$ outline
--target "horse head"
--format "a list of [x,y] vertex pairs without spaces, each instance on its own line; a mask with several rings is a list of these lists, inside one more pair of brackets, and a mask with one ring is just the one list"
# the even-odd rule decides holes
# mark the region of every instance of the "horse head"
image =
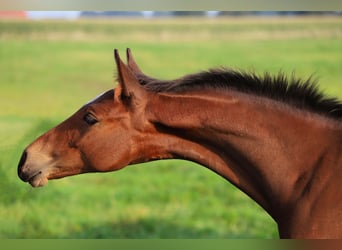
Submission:
[[137,75],[145,76],[135,62],[129,49],[127,53],[128,66],[123,63],[116,49],[114,52],[118,75],[118,87],[108,91],[82,107],[68,119],[39,137],[25,149],[18,166],[18,174],[21,179],[35,187],[45,185],[48,180],[88,172],[101,172],[117,170],[144,156],[139,151],[136,146],[143,144],[139,131],[149,129],[143,126],[149,124],[144,121],[144,109],[149,93],[140,85]]

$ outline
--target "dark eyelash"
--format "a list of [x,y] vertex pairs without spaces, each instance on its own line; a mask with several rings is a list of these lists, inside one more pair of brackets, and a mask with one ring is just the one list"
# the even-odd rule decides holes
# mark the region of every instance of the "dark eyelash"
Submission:
[[86,113],[83,118],[83,119],[87,124],[91,126],[92,125],[96,124],[98,121],[94,115],[90,113]]

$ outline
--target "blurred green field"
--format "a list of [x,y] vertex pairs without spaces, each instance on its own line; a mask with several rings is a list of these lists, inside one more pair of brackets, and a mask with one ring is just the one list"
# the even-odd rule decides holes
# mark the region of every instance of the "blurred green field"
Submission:
[[222,178],[200,166],[186,161],[162,161],[128,167],[115,173],[80,175],[50,182],[45,188],[34,189],[19,180],[16,173],[17,163],[25,146],[40,134],[64,120],[86,102],[114,85],[115,66],[113,60],[113,48],[119,48],[123,56],[125,47],[131,47],[138,63],[145,73],[161,78],[171,78],[220,65],[250,70],[261,73],[265,71],[276,73],[280,71],[306,78],[313,75],[319,79],[319,85],[327,94],[342,97],[341,79],[342,75],[342,19],[337,17],[274,18],[240,18],[206,19],[197,18],[144,20],[140,19],[59,21],[28,21],[0,20],[0,230],[0,238],[277,238],[277,227],[273,220],[253,201]]

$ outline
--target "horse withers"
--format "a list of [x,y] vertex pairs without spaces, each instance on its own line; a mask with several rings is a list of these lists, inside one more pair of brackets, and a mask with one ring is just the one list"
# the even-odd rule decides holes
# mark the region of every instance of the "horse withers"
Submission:
[[18,175],[23,181],[28,182],[34,187],[44,186],[49,180],[89,172],[105,172],[117,170],[129,165],[161,159],[184,159],[196,162],[212,170],[235,185],[262,206],[274,219],[278,225],[280,238],[342,238],[342,191],[340,182],[342,178],[342,150],[341,146],[342,132],[342,103],[336,99],[326,97],[318,91],[312,80],[288,79],[283,75],[271,76],[267,73],[262,76],[229,69],[215,69],[185,76],[176,80],[164,81],[145,75],[135,62],[129,49],[127,49],[127,65],[123,63],[116,49],[114,54],[118,73],[118,86],[83,106],[72,116],[34,141],[25,150],[18,165]]

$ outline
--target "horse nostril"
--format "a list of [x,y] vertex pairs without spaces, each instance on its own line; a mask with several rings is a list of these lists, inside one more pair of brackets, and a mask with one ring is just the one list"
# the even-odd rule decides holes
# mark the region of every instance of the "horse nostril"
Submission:
[[22,169],[26,161],[27,157],[27,153],[28,152],[24,151],[20,159],[18,166],[18,175],[22,180]]

